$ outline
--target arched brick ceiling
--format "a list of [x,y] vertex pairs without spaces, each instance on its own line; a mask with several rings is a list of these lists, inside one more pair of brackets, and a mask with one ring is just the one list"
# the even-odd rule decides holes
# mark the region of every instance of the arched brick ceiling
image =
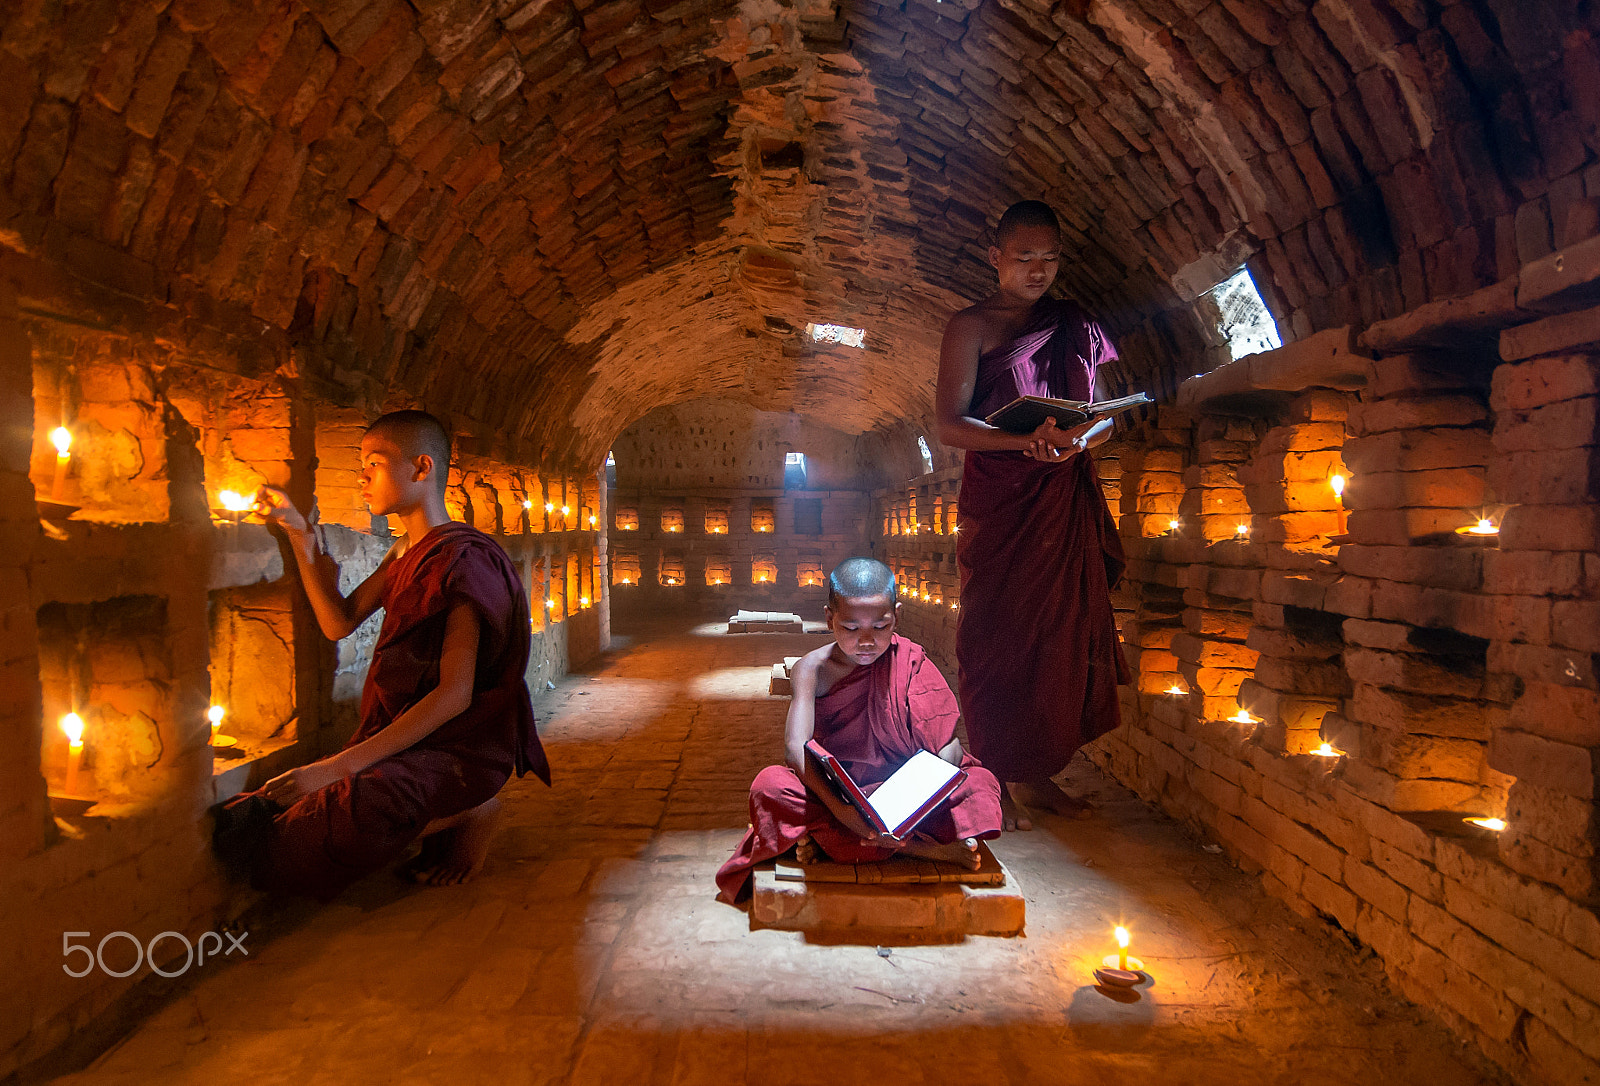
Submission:
[[[984,228],[1014,198],[1049,198],[1068,224],[1064,287],[1103,313],[1125,349],[1115,381],[1163,391],[1195,364],[1205,343],[1186,303],[1246,256],[1289,334],[1377,318],[1491,282],[1551,236],[1600,145],[1600,64],[1593,4],[1385,0],[909,0],[891,8],[862,0],[610,0],[19,0],[0,14],[0,242],[193,324],[275,336],[305,378],[349,401],[419,400],[544,457],[594,463],[620,429],[657,405],[711,395],[804,414],[849,433],[928,413],[939,330],[951,309],[985,291]],[[815,348],[800,335],[808,319],[867,326],[869,349]]]

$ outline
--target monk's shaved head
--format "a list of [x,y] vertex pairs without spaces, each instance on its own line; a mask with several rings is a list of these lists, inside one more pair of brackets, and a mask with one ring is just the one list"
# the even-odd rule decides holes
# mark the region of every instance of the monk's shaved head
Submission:
[[1013,233],[1022,228],[1031,227],[1045,227],[1055,232],[1059,236],[1060,230],[1058,218],[1052,208],[1046,203],[1035,200],[1014,203],[1002,216],[995,230],[995,246],[1002,249]]
[[836,610],[841,600],[886,597],[891,605],[895,602],[897,586],[893,571],[881,561],[864,557],[852,557],[839,564],[828,576],[829,597],[828,605]]
[[446,491],[452,450],[452,442],[449,432],[441,421],[430,413],[418,410],[402,410],[382,415],[367,428],[366,435],[381,437],[394,443],[407,459],[426,454],[433,460],[435,483],[441,493]]

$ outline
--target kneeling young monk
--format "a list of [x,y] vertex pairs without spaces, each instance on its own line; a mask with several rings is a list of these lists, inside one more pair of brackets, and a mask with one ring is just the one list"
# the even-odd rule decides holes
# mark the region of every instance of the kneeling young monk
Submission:
[[[745,891],[752,867],[794,848],[803,864],[825,856],[841,863],[872,863],[902,854],[978,867],[977,839],[998,836],[1001,826],[1000,788],[996,779],[965,752],[954,734],[960,710],[948,684],[920,646],[894,634],[899,609],[894,574],[883,562],[851,557],[830,573],[826,621],[835,641],[800,658],[792,672],[793,693],[786,724],[786,766],[772,766],[758,774],[750,790],[751,826],[732,858],[718,872],[719,897],[731,904]],[[805,744],[813,739],[834,755],[868,795],[919,751],[927,750],[968,771],[965,782],[904,841],[878,834],[838,795],[805,753]]]
[[426,839],[412,875],[436,885],[464,882],[480,869],[499,816],[496,795],[513,772],[550,780],[525,680],[531,640],[528,600],[517,570],[502,548],[481,531],[450,519],[444,499],[451,449],[448,431],[434,416],[416,410],[382,415],[361,440],[361,495],[374,515],[397,515],[406,531],[371,575],[346,598],[338,589],[338,567],[319,551],[316,532],[283,492],[263,487],[258,507],[287,534],[319,626],[330,639],[345,638],[380,607],[386,610],[361,697],[359,728],[344,748],[330,757],[293,769],[218,807],[214,843],[220,856],[263,890],[331,898],[350,883],[400,858],[419,837]]

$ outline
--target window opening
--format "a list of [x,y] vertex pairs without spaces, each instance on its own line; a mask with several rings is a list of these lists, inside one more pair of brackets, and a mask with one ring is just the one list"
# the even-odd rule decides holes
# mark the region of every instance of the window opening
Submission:
[[927,474],[933,472],[933,460],[930,448],[924,436],[918,435],[917,442],[920,454],[922,465],[922,473]]
[[807,333],[814,342],[825,343],[833,343],[860,348],[864,347],[864,329],[832,324],[823,324],[807,323],[806,328]]
[[1267,308],[1247,268],[1240,268],[1235,274],[1207,292],[1217,309],[1218,330],[1227,338],[1231,359],[1236,360],[1245,356],[1280,347],[1282,343],[1274,320]]

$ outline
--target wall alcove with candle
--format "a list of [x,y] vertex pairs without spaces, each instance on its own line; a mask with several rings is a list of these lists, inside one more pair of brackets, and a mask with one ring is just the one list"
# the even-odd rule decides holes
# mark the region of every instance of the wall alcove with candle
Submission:
[[[37,610],[41,701],[44,724],[39,758],[51,794],[96,800],[88,814],[122,813],[158,800],[166,788],[168,773],[175,764],[183,729],[175,728],[172,700],[173,675],[165,597],[130,596],[83,604],[48,603]],[[75,713],[77,720],[64,730],[60,722]],[[70,742],[68,732],[77,732],[78,743]]]
[[38,501],[50,504],[50,518],[113,524],[164,522],[168,519],[167,440],[164,409],[153,372],[121,344],[104,342],[101,336],[91,342],[54,324],[39,322],[30,329],[33,346],[34,437],[28,472]]
[[212,591],[208,597],[211,695],[212,704],[223,711],[219,727],[213,730],[215,770],[220,773],[241,760],[254,760],[295,743],[299,736],[294,607],[289,584],[275,583]]
[[730,585],[732,581],[732,560],[727,554],[716,554],[706,556],[704,573],[706,586],[719,587]]
[[620,549],[613,545],[610,553],[611,573],[611,583],[615,586],[637,587],[640,583],[642,576],[640,558],[636,551]]

